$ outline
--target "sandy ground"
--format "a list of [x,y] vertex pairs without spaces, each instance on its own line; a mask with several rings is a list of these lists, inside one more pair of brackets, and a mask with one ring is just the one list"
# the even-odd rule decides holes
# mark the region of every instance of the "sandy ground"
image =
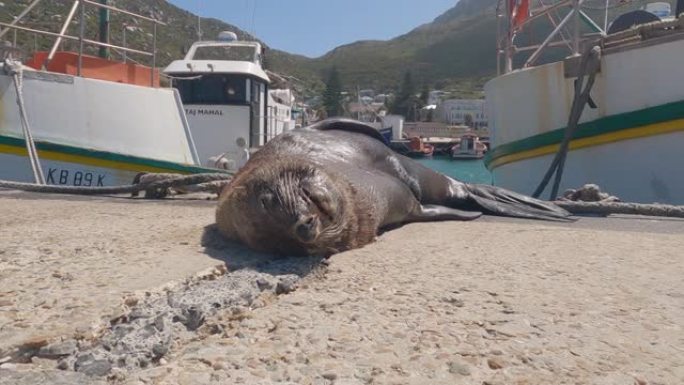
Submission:
[[[304,274],[297,290],[287,293],[269,292],[244,306],[219,309],[203,318],[203,325],[191,333],[177,334],[168,352],[146,369],[110,371],[103,377],[72,377],[79,373],[53,370],[58,360],[0,358],[0,384],[58,383],[193,384],[217,383],[368,384],[684,384],[684,221],[623,218],[584,218],[573,225],[491,218],[472,222],[414,224],[383,234],[374,245],[333,256],[317,273]],[[172,284],[214,269],[213,279],[195,285],[198,290],[243,270],[272,275],[258,264],[244,264],[246,251],[214,240],[207,245],[207,229],[213,220],[213,202],[141,202],[108,198],[90,199],[33,198],[38,195],[0,193],[0,351],[9,357],[21,346],[43,346],[60,338],[84,340],[83,333],[108,326],[107,321],[132,311],[130,293],[156,292],[165,284],[173,292]],[[224,263],[235,273],[213,268]]]

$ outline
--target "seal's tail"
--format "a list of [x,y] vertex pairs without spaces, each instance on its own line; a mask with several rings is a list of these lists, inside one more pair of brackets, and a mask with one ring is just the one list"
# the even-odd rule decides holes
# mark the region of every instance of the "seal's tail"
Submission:
[[471,184],[467,184],[466,187],[469,193],[469,197],[484,211],[489,214],[504,216],[557,221],[574,221],[570,217],[570,213],[554,204],[550,202],[546,202],[501,188],[488,185]]

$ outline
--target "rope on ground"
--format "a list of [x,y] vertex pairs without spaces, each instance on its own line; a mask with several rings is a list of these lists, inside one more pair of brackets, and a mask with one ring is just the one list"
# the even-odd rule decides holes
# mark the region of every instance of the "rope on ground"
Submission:
[[20,190],[29,192],[48,193],[74,194],[79,195],[103,195],[133,193],[141,191],[165,189],[186,186],[208,184],[206,183],[217,181],[226,181],[231,179],[232,175],[224,173],[205,173],[185,176],[180,176],[157,181],[142,182],[138,184],[116,186],[94,187],[47,185],[0,180],[0,188]]
[[6,73],[12,76],[17,98],[17,103],[19,107],[20,119],[23,133],[29,158],[34,177],[35,183],[41,185],[45,185],[45,179],[32,135],[27,113],[23,97],[23,71],[21,63],[15,61],[7,58],[4,63],[4,69]]
[[669,217],[684,218],[684,206],[679,206],[660,204],[623,203],[619,198],[601,190],[600,186],[593,184],[587,184],[577,189],[570,189],[564,192],[563,197],[553,203],[565,209],[573,214],[581,215],[584,214],[589,214],[606,216],[612,214],[620,214],[663,217]]
[[[590,93],[594,83],[595,77],[599,70],[601,59],[601,52],[600,47],[594,46],[582,55],[579,74],[575,84],[575,92],[568,123],[564,133],[564,137],[556,154],[550,166],[539,185],[533,194],[533,197],[538,198],[546,188],[551,178],[555,174],[555,178],[553,187],[550,196],[551,201],[556,199],[566,160],[570,142],[573,138],[577,129],[578,123],[584,109],[590,99]],[[584,80],[588,75],[588,78],[585,86]]]
[[590,214],[601,215],[620,214],[665,217],[684,218],[684,206],[678,206],[659,204],[647,204],[614,202],[585,202],[563,201],[554,201],[555,204],[573,214],[582,215]]

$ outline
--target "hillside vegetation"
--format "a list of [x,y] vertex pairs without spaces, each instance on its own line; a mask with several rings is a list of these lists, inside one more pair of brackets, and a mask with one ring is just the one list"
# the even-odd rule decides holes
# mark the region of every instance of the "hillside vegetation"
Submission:
[[[338,47],[318,58],[310,58],[268,48],[266,55],[266,67],[272,71],[290,77],[298,93],[305,97],[322,94],[323,81],[334,66],[338,71],[344,89],[372,88],[379,92],[396,91],[405,73],[411,71],[416,83],[435,89],[446,89],[460,97],[480,97],[483,83],[496,73],[496,24],[495,9],[497,0],[460,0],[457,4],[430,23],[420,26],[405,34],[386,41],[360,41]],[[172,60],[183,56],[185,51],[197,38],[197,16],[170,4],[165,0],[110,0],[111,5],[162,20],[168,25],[158,29],[158,65],[165,66]],[[128,25],[127,32],[127,46],[150,51],[152,44],[151,23],[134,20],[124,15],[112,14],[110,28],[111,42],[122,45],[124,24]],[[67,0],[44,0],[26,19],[23,25],[57,32],[73,1]],[[235,26],[213,19],[202,19],[203,37],[208,40],[224,30],[234,31],[241,39],[255,39]],[[35,48],[47,49],[55,38],[35,38],[31,33],[19,32],[16,38],[19,46],[29,53]],[[6,0],[0,3],[0,21],[9,22],[31,1],[27,0]],[[540,19],[530,30],[520,37],[520,41],[542,37],[552,29],[547,19]],[[96,38],[98,10],[90,5],[86,17],[86,35],[91,38]],[[612,10],[611,16],[638,7],[639,1],[623,3],[613,0],[619,6]],[[78,35],[78,14],[68,32],[73,35]],[[567,52],[552,52],[545,60],[561,57]],[[149,65],[149,58],[132,55],[133,59]],[[588,0],[587,4],[599,7],[605,0]],[[77,49],[77,42],[66,42],[65,49]],[[5,40],[13,41],[13,33],[5,34]],[[121,57],[121,53],[112,52],[112,57]],[[89,46],[88,53],[94,53],[95,49]],[[600,17],[601,13],[596,10],[595,15]]]
[[[467,90],[481,83],[480,78],[490,76],[494,63],[494,27],[493,6],[496,0],[461,0],[458,5],[434,21],[389,41],[362,41],[339,47],[319,58],[314,59],[273,49],[267,49],[267,67],[272,71],[296,78],[295,84],[302,94],[318,94],[323,88],[321,80],[334,65],[339,69],[343,83],[347,88],[370,87],[380,90],[396,88],[405,71],[412,70],[418,82],[427,82],[434,86],[457,83],[462,79]],[[111,5],[147,16],[158,18],[168,25],[159,27],[157,45],[158,53],[157,64],[163,66],[184,55],[185,50],[197,39],[197,16],[162,0],[110,0]],[[150,23],[136,20],[124,15],[111,13],[110,37],[112,44],[123,45],[124,23],[128,26],[126,34],[127,46],[148,51],[152,46],[152,27]],[[71,0],[44,0],[25,19],[22,26],[58,32],[72,4]],[[203,38],[210,38],[225,30],[233,31],[242,39],[255,39],[235,26],[213,19],[202,19]],[[16,40],[27,54],[36,49],[49,49],[55,38],[37,37],[33,33],[17,32]],[[0,21],[10,22],[29,4],[30,0],[5,0],[0,8]],[[86,34],[90,39],[97,36],[98,9],[88,5],[86,15]],[[68,31],[72,35],[79,35],[78,12]],[[148,57],[129,55],[129,57],[146,64],[152,64]],[[76,50],[77,42],[65,41],[62,48]],[[3,38],[10,42],[15,38],[11,32]],[[96,47],[85,47],[88,53],[96,53]],[[121,58],[122,53],[111,51],[111,56]]]

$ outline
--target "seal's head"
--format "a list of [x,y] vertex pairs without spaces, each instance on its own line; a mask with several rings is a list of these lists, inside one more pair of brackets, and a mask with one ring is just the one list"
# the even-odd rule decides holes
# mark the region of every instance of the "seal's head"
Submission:
[[229,238],[241,241],[254,249],[281,254],[310,255],[325,256],[360,245],[350,243],[350,238],[358,238],[359,225],[354,205],[353,189],[343,180],[310,163],[281,161],[276,165],[271,164],[267,167],[250,167],[240,172],[223,193],[219,202],[216,219],[220,232]]

